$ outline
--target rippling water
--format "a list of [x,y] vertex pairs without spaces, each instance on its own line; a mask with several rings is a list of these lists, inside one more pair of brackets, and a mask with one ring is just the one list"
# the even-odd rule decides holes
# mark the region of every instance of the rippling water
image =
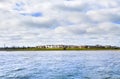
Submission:
[[0,52],[0,79],[120,79],[120,52],[118,51],[43,51],[39,52]]

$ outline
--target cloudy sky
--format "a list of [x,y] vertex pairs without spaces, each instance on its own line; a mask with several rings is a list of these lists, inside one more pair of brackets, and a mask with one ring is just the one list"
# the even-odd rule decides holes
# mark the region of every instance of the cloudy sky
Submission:
[[4,46],[5,43],[8,46],[23,46],[23,45],[27,46],[31,46],[43,44],[71,44],[82,45],[86,44],[93,45],[99,44],[104,45],[113,45],[120,46],[120,4],[120,0],[0,0],[0,46]]

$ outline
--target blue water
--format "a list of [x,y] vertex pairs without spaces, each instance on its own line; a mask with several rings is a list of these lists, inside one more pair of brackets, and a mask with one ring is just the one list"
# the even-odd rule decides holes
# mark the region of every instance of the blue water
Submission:
[[1,50],[0,55],[0,79],[120,79],[120,51],[51,51],[29,52],[2,52]]

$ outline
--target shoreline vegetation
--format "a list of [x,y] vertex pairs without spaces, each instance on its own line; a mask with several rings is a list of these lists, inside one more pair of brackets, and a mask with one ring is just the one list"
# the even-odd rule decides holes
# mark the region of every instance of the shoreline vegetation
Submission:
[[42,46],[28,47],[4,47],[0,48],[0,51],[75,51],[73,50],[77,51],[81,51],[94,50],[92,51],[97,50],[120,50],[120,47],[114,46],[109,46],[111,45],[107,46],[109,45],[104,46],[98,45],[92,46],[86,45],[82,46],[70,45],[42,45]]

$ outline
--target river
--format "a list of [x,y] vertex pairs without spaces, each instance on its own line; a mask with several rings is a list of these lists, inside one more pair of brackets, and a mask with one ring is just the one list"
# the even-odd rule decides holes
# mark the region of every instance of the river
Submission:
[[1,51],[0,54],[0,79],[120,79],[120,51],[32,51],[10,52]]

